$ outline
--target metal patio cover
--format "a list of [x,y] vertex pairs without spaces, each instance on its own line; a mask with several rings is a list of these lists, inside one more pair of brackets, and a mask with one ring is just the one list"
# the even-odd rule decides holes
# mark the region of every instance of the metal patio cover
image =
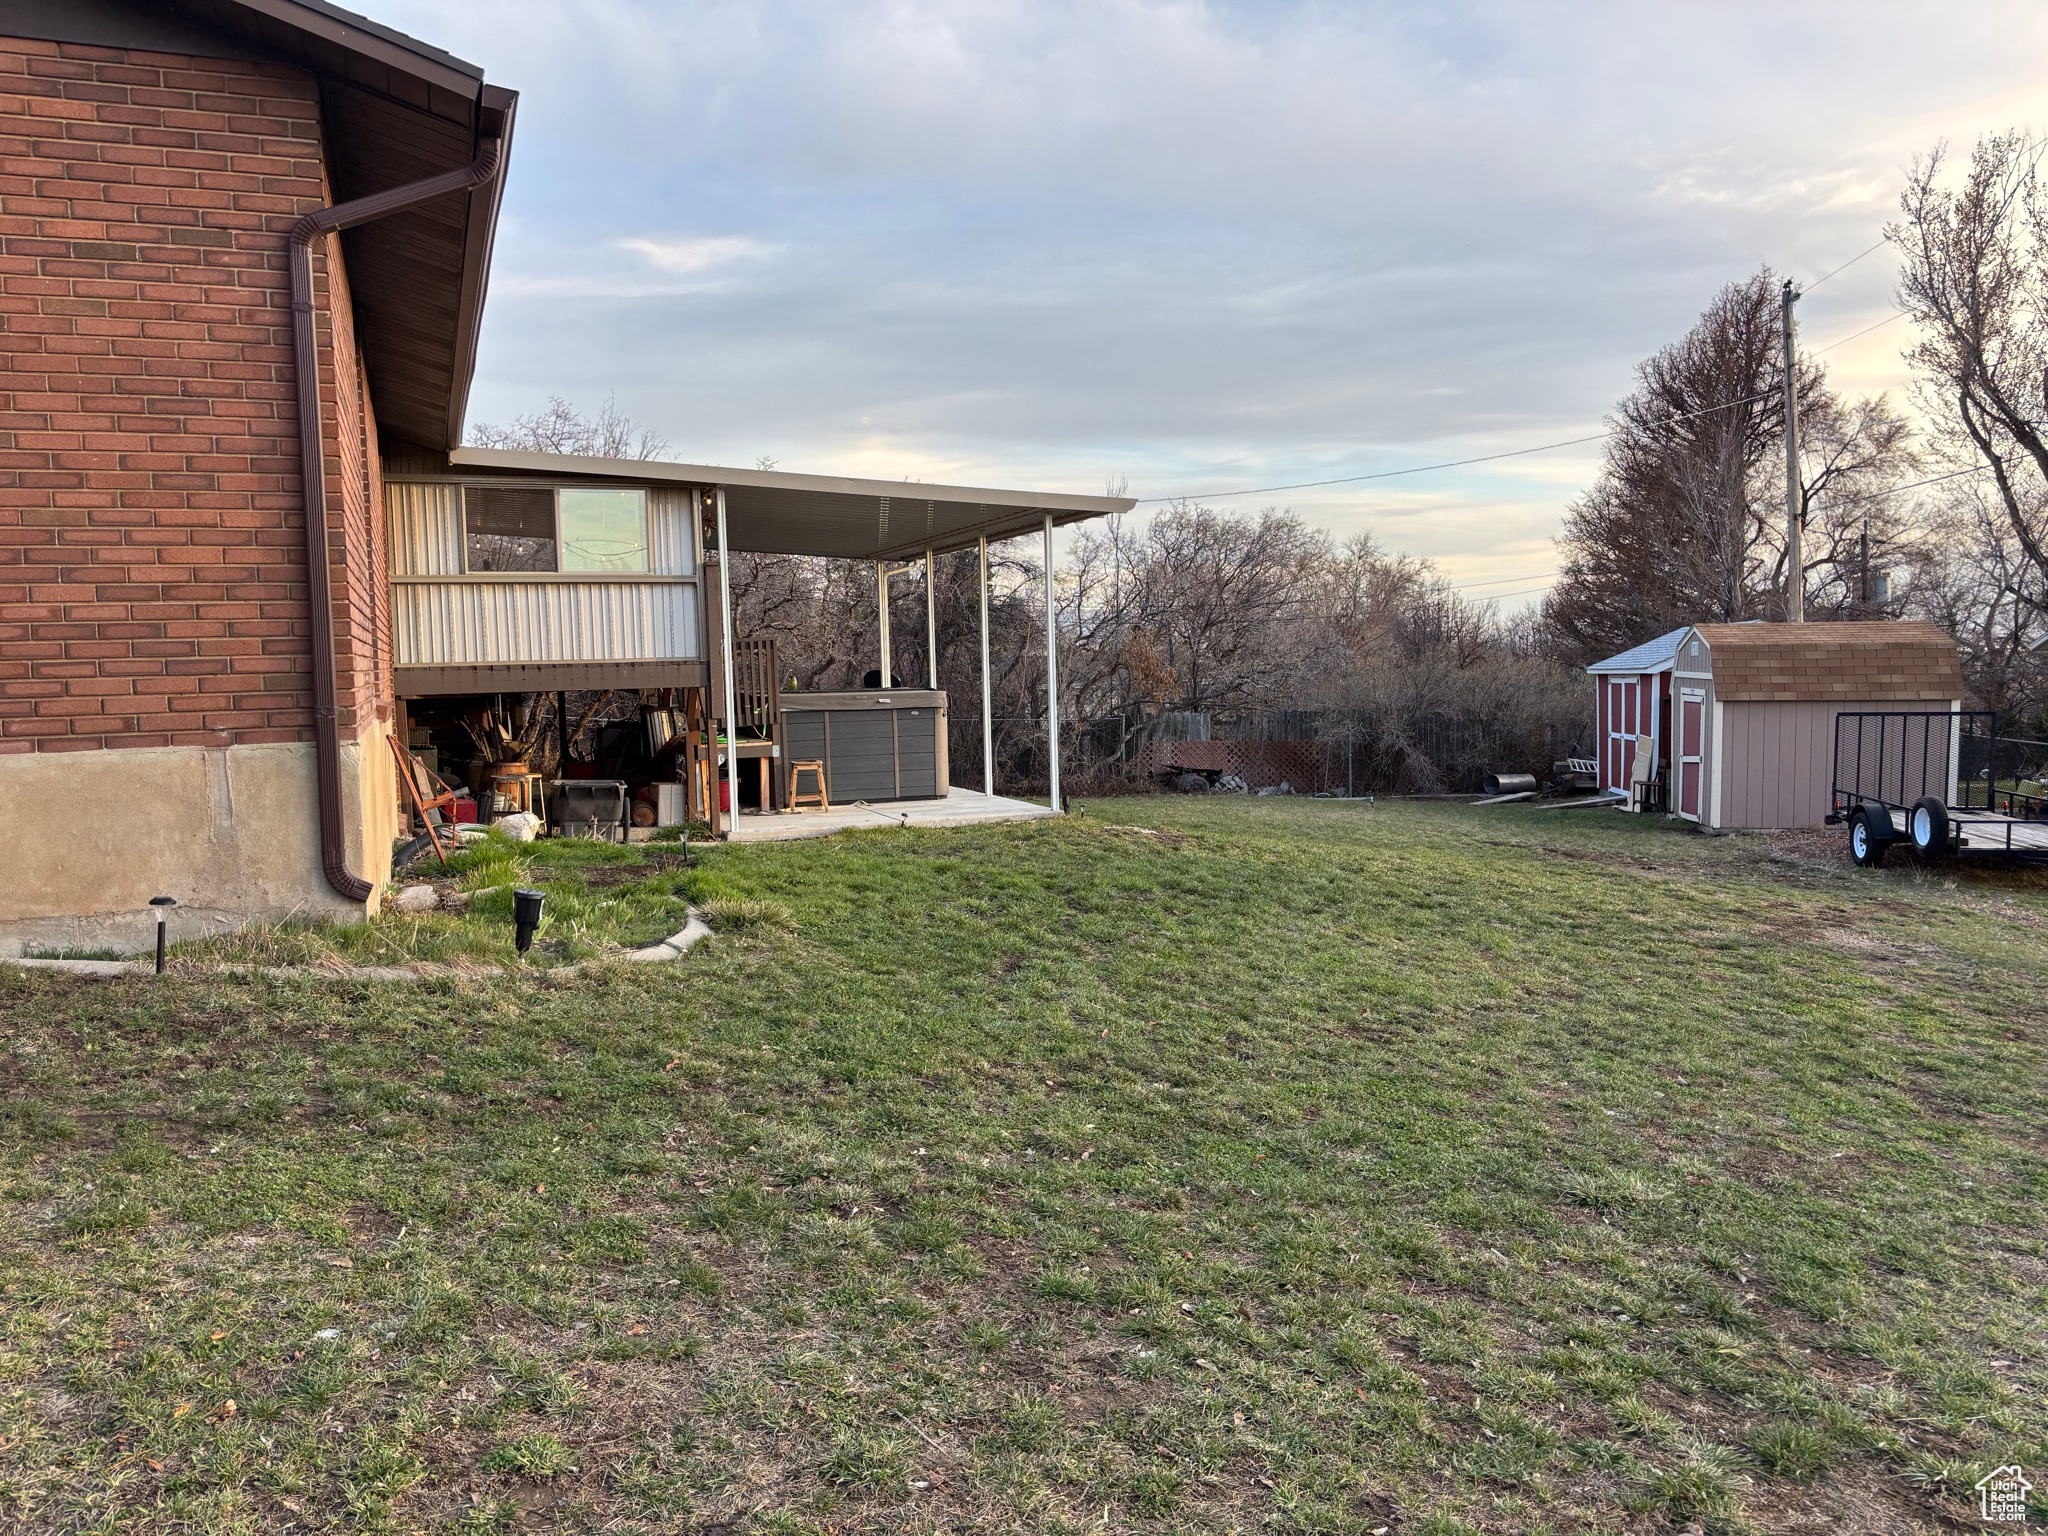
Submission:
[[458,471],[639,483],[662,482],[725,490],[731,546],[738,551],[879,560],[906,559],[970,547],[982,536],[994,541],[1042,531],[1049,516],[1056,527],[1132,509],[1132,498],[1016,491],[639,460],[613,459],[462,447],[451,452],[448,461]]

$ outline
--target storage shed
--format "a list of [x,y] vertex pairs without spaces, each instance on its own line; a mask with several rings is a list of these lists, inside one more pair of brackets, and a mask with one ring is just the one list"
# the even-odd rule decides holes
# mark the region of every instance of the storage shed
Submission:
[[1827,816],[1837,717],[1845,713],[1907,709],[1960,711],[1965,690],[1954,640],[1931,624],[1908,622],[1715,624],[1692,626],[1679,637],[1670,677],[1672,762],[1670,810],[1711,830],[1819,827]]
[[1686,625],[1586,668],[1596,685],[1596,723],[1595,746],[1599,790],[1628,792],[1639,738],[1648,740],[1652,766],[1645,796],[1633,809],[1666,809],[1665,789],[1669,782],[1670,677],[1679,644],[1692,631]]

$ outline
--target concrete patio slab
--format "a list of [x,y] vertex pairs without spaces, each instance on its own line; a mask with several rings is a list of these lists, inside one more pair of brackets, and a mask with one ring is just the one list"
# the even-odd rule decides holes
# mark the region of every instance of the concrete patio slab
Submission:
[[819,837],[850,829],[902,826],[915,827],[945,827],[1040,818],[1057,814],[1047,806],[955,787],[942,799],[835,805],[832,809],[766,814],[742,813],[736,820],[731,840],[746,843]]

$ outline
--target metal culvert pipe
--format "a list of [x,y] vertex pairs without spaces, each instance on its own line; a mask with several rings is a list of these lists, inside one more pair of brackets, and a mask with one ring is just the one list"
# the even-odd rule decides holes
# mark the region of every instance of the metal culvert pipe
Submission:
[[365,903],[375,888],[347,868],[339,750],[330,575],[311,244],[324,235],[374,221],[483,183],[497,173],[503,140],[493,135],[482,140],[476,157],[463,168],[307,214],[291,229],[288,248],[309,599],[322,867],[329,886],[346,899]]
[[1484,792],[1489,797],[1511,794],[1534,793],[1538,791],[1539,785],[1535,775],[1524,773],[1496,773],[1487,775],[1484,781]]

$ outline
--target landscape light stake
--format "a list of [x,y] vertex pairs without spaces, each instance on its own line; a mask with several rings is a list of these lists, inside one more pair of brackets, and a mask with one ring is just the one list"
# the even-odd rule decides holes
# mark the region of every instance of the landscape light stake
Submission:
[[157,974],[162,974],[166,971],[167,923],[168,909],[177,904],[175,899],[166,895],[150,899],[150,905],[156,909],[157,921],[155,968]]
[[541,920],[544,901],[544,892],[522,888],[514,888],[515,947],[522,957],[528,951]]

